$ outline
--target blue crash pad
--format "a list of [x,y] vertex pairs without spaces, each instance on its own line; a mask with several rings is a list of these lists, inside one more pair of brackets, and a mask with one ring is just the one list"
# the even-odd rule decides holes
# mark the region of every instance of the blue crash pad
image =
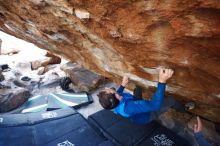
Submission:
[[111,142],[102,137],[95,132],[83,117],[72,108],[67,108],[51,111],[34,113],[20,114],[10,114],[0,115],[0,146],[103,146],[106,144],[112,146]]
[[154,121],[148,124],[144,125],[138,125],[133,123],[127,119],[115,114],[111,111],[107,110],[103,110],[89,116],[88,120],[94,128],[117,145],[120,146],[190,146],[190,144],[184,139],[175,133],[165,127]]

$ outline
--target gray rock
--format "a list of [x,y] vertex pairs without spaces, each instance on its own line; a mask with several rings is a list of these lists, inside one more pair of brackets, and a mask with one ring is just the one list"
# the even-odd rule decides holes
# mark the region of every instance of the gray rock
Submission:
[[31,66],[32,70],[35,70],[39,68],[40,66],[41,68],[41,62],[37,60],[38,61],[35,61],[31,62]]
[[0,82],[3,81],[4,81],[4,78],[5,80],[3,73],[2,75],[2,70],[0,68]]
[[38,70],[37,74],[39,75],[43,75],[44,73],[48,71],[48,67],[39,67]]
[[52,88],[58,86],[59,86],[61,79],[61,77],[58,77],[58,78],[46,81],[47,82],[43,82],[40,84],[40,88]]
[[39,88],[52,88],[58,86],[59,86],[61,78],[62,77],[58,77],[60,76],[54,72],[53,72],[49,74],[48,74],[41,80]]
[[69,62],[70,63],[67,63],[62,66],[61,65],[61,70],[63,70],[70,78],[72,82],[79,90],[80,91],[85,91],[87,92],[91,90],[96,88],[102,82],[104,78],[103,77],[99,75],[94,73],[94,72],[88,70],[77,64]]
[[36,70],[40,67],[45,67],[49,65],[56,64],[60,64],[61,62],[61,58],[49,52],[47,52],[45,56],[47,57],[42,59],[41,59],[31,62],[31,66],[32,70]]
[[2,55],[7,55],[11,56],[12,55],[17,54],[21,51],[17,48],[11,48],[3,49],[2,47],[1,54]]
[[26,89],[20,88],[15,89],[11,90],[13,89],[0,89],[0,113],[7,112],[15,109],[22,105],[31,95],[29,91]]
[[24,87],[24,88],[28,86],[26,82],[21,81],[17,80],[14,80],[13,82],[15,86],[20,87]]
[[2,41],[0,37],[0,39],[0,56],[1,54]]
[[20,71],[21,72],[30,72],[31,70],[31,63],[29,62],[22,61],[24,62],[20,62],[15,65],[16,69]]
[[8,88],[6,89],[12,88],[10,86],[6,86],[6,85],[0,83],[0,89],[5,89]]

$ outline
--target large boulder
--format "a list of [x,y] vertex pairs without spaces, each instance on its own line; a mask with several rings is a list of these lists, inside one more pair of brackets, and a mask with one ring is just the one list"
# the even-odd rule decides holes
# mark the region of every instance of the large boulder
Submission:
[[31,96],[30,92],[26,89],[21,88],[17,88],[15,89],[0,89],[0,113],[7,112],[8,112],[17,108],[20,106]]
[[174,76],[168,85],[167,91],[178,99],[184,102],[192,100],[197,103],[197,108],[191,112],[216,122],[220,122],[220,117],[218,113],[220,112],[220,52],[220,5],[219,0],[168,0],[164,1],[156,0],[120,0],[110,1],[78,0],[72,1],[60,0],[19,0],[0,0],[0,29],[5,32],[35,44],[40,47],[65,57],[82,65],[88,69],[92,70],[119,83],[123,75],[127,74],[133,83],[139,84],[146,89],[156,86],[157,76],[157,68],[161,67],[169,67],[175,70]]
[[61,70],[63,70],[71,80],[74,85],[80,90],[78,91],[84,91],[88,92],[97,87],[103,81],[103,77],[88,70],[79,65],[79,64],[69,62],[61,66]]

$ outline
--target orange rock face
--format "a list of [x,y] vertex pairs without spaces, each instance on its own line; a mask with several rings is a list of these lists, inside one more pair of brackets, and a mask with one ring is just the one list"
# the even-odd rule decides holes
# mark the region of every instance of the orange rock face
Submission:
[[83,65],[87,68],[95,71],[118,82],[123,75],[127,74],[130,78],[132,82],[140,85],[147,89],[155,85],[157,80],[157,69],[160,67],[169,67],[175,69],[175,75],[170,81],[167,90],[169,93],[184,102],[191,100],[197,102],[197,108],[192,112],[215,122],[220,122],[219,111],[220,113],[220,5],[219,0],[168,0],[164,1],[156,0],[116,0],[112,1],[94,0],[32,0],[0,0],[0,30],[33,43],[42,48],[64,56]]

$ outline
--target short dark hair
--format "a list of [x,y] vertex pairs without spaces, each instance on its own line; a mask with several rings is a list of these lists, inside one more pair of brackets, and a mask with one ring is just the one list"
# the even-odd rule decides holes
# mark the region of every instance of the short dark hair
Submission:
[[119,103],[119,101],[115,96],[115,94],[111,93],[107,93],[104,91],[100,91],[102,92],[99,92],[97,96],[99,97],[99,102],[104,109],[112,109],[116,107]]

